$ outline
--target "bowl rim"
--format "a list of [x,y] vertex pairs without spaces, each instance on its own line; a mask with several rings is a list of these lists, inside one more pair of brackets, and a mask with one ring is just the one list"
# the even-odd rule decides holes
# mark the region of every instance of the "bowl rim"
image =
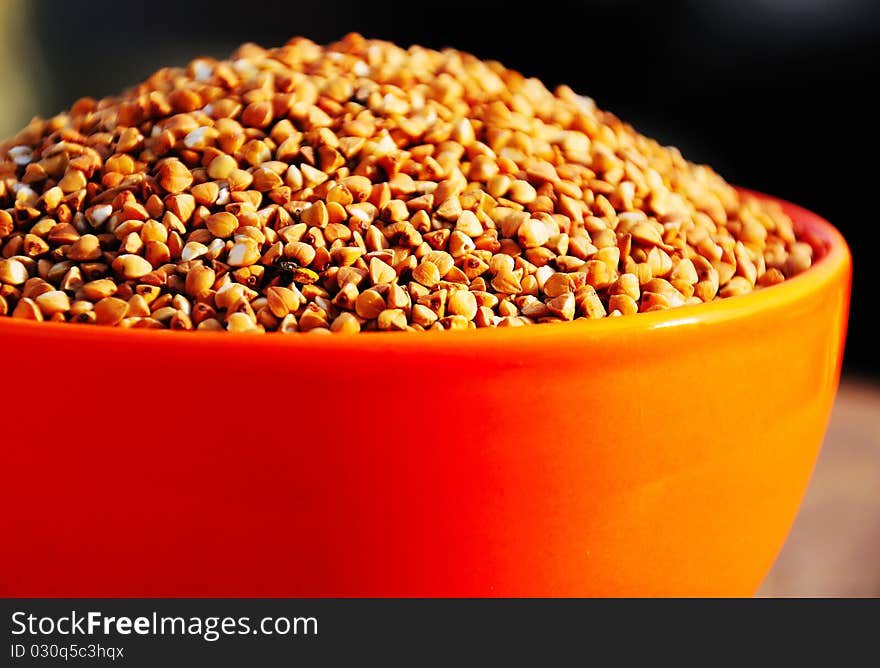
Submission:
[[683,326],[715,324],[743,318],[755,312],[784,308],[831,283],[842,273],[851,271],[851,254],[844,237],[833,225],[817,214],[785,200],[756,191],[737,187],[737,192],[779,204],[792,219],[799,236],[820,249],[821,256],[808,270],[773,286],[710,302],[614,318],[585,319],[517,328],[480,328],[475,330],[361,333],[354,335],[273,335],[205,331],[201,332],[88,326],[73,326],[69,323],[39,322],[0,316],[0,336],[31,336],[55,339],[64,338],[71,344],[87,339],[118,337],[135,345],[156,343],[177,344],[195,343],[208,346],[246,345],[257,350],[290,348],[360,352],[393,349],[441,350],[464,346],[492,348],[502,343],[507,347],[544,342],[577,339],[584,343],[598,338],[617,337],[636,330],[641,332]]

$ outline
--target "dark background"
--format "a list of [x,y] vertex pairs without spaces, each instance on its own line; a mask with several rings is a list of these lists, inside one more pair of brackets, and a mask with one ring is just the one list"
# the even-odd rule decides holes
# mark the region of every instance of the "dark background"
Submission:
[[130,85],[164,64],[182,64],[200,53],[223,55],[245,40],[271,47],[299,34],[326,43],[354,30],[369,36],[435,47],[453,46],[541,78],[550,86],[564,82],[663,142],[678,145],[691,160],[709,163],[731,182],[789,199],[826,217],[841,229],[853,248],[855,273],[846,366],[851,371],[880,375],[880,357],[875,353],[870,322],[872,279],[880,260],[868,257],[877,250],[877,197],[876,134],[878,108],[867,96],[877,88],[880,58],[880,3],[864,0],[739,0],[543,2],[516,3],[317,1],[192,2],[157,0],[148,2],[42,0],[21,5],[31,29],[29,48],[39,80],[35,99],[40,115],[54,113],[81,95],[103,96]]

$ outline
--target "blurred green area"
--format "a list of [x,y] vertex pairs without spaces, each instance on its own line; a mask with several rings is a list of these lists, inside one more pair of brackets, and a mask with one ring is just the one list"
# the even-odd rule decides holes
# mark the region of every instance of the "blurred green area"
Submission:
[[24,0],[0,0],[0,89],[3,93],[0,97],[0,137],[6,137],[22,127],[31,119],[39,105],[39,88],[45,71],[41,51],[38,47],[31,27],[32,5]]

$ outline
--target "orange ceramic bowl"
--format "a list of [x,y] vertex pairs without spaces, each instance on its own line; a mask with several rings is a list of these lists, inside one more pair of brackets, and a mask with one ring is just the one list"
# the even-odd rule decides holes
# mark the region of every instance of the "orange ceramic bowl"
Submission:
[[795,516],[818,452],[838,381],[850,289],[850,257],[844,240],[828,223],[801,208],[783,205],[821,256],[815,266],[788,282],[741,297],[638,316],[513,329],[343,337],[267,336],[116,330],[0,319],[2,398],[0,489],[0,595],[9,596],[413,596],[752,595],[767,572]]

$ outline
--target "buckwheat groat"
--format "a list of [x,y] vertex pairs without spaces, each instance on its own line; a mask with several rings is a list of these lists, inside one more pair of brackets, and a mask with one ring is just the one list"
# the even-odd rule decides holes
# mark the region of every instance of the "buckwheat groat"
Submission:
[[662,147],[564,86],[551,93],[538,81],[458,51],[409,48],[350,35],[325,48],[300,37],[275,50],[245,44],[226,62],[201,57],[184,69],[165,68],[118,98],[78,100],[70,110],[47,120],[37,119],[0,147],[0,316],[125,327],[278,332],[352,332],[514,326],[632,314],[731,297],[777,283],[811,266],[812,247],[796,239],[790,219],[774,206],[738,193],[708,167],[687,163],[675,148]]

